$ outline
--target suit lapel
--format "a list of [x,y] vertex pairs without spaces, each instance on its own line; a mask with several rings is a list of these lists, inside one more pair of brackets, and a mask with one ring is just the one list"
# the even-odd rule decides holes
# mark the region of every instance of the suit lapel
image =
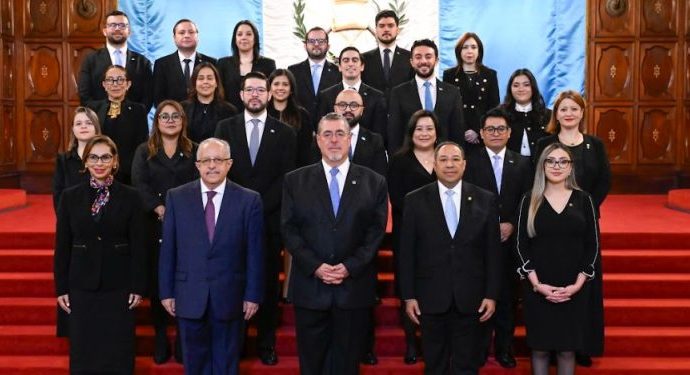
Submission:
[[[414,78],[413,80],[409,81],[408,86],[409,95],[408,96],[415,104],[417,109],[423,109],[423,106],[419,96],[419,92],[417,86],[417,82]],[[438,95],[437,97],[437,103],[438,101]]]
[[[225,228],[228,227],[229,223],[226,223],[230,216],[229,212],[231,208],[231,203],[234,199],[233,196],[235,192],[236,188],[234,184],[230,180],[226,179],[226,183],[225,190],[223,194],[219,212],[218,213],[218,218],[216,221],[216,223],[213,241],[211,245],[215,244],[217,238],[221,235]],[[215,249],[212,245],[210,249]]]
[[254,166],[257,166],[265,157],[264,155],[269,153],[276,149],[277,145],[275,145],[278,138],[278,130],[276,122],[271,118],[267,116],[258,151]]
[[231,132],[231,137],[235,136],[235,142],[239,149],[232,151],[236,153],[241,153],[247,157],[245,158],[248,162],[248,166],[250,169],[252,168],[248,146],[247,139],[246,124],[246,120],[243,112],[241,115],[237,116],[237,121],[232,125]]
[[318,199],[322,204],[324,208],[329,214],[330,219],[335,222],[335,215],[333,214],[333,210],[331,201],[330,196],[329,189],[323,167],[320,159],[317,163],[312,166],[312,179],[314,182],[314,192]]
[[[439,105],[440,102],[444,100],[447,95],[445,93],[445,89],[442,85],[442,81],[436,79],[436,100],[434,104],[434,112],[436,112],[437,108],[448,108],[448,106],[443,105]],[[438,117],[438,112],[437,115]]]
[[461,189],[461,200],[459,222],[454,240],[457,240],[464,237],[466,233],[473,233],[473,226],[475,221],[473,217],[473,213],[474,191],[468,183],[463,183]]
[[444,236],[451,238],[447,223],[445,219],[445,214],[443,206],[444,202],[441,201],[440,193],[437,181],[436,183],[434,181],[427,191],[427,198],[428,206],[431,210],[431,216],[432,220],[437,220],[437,226],[443,229]]
[[[205,222],[205,209],[201,195],[201,184],[200,179],[197,179],[193,185],[187,190],[188,198],[187,202],[190,206],[191,210],[187,211],[190,217],[188,218],[190,223],[202,223],[200,227],[204,230],[203,243],[210,251],[211,242],[208,238],[208,229]],[[216,229],[218,229],[218,223],[216,223]]]
[[358,195],[357,192],[359,190],[358,186],[358,179],[360,175],[355,166],[351,163],[345,180],[338,210],[338,214],[336,217],[336,221],[338,221],[342,218],[343,214],[344,207],[350,207],[351,205],[350,201]]
[[362,158],[366,153],[368,149],[369,141],[369,135],[366,129],[361,126],[361,123],[359,132],[357,136],[357,141],[354,152],[352,156],[352,162],[356,162]]
[[505,188],[507,188],[505,181],[515,181],[518,180],[510,176],[514,176],[516,165],[517,167],[517,161],[514,154],[513,154],[508,150],[506,148],[505,158],[504,156],[501,178],[501,192],[505,192]]

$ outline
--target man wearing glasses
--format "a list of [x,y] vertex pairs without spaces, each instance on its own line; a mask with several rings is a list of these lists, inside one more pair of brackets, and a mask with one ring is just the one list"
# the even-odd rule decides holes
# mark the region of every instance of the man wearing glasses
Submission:
[[341,76],[336,65],[326,60],[329,49],[329,41],[327,32],[322,27],[314,27],[307,32],[304,42],[304,46],[308,56],[306,60],[288,67],[295,77],[297,84],[298,102],[314,117],[311,124],[316,125],[318,119],[316,115],[318,106],[317,100],[317,96],[320,91],[332,86],[341,81]]
[[132,84],[127,94],[127,99],[133,102],[140,103],[148,110],[152,103],[152,71],[150,61],[142,55],[128,49],[127,42],[130,32],[128,16],[122,11],[114,10],[106,15],[106,23],[102,33],[106,38],[106,46],[86,56],[81,65],[78,82],[78,91],[81,104],[85,105],[89,102],[106,98],[106,93],[101,83],[106,69],[112,65],[118,65],[124,67]]

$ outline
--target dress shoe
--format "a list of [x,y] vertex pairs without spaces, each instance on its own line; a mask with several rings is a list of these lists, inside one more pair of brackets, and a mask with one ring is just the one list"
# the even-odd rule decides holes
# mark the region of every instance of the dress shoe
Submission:
[[370,365],[375,365],[379,362],[378,361],[377,357],[373,351],[369,351],[361,358],[360,362],[361,364]]
[[405,354],[404,359],[404,363],[408,365],[416,364],[418,359],[417,358],[417,353],[416,346],[414,343],[410,344],[408,343]]
[[513,355],[503,352],[505,353],[497,353],[495,356],[496,361],[498,362],[501,367],[506,368],[515,368],[517,364],[515,359]]
[[575,356],[575,360],[577,364],[578,365],[584,367],[591,367],[592,365],[592,360],[590,356],[578,353],[576,353]]
[[157,337],[155,341],[155,346],[153,355],[153,359],[154,363],[158,364],[162,364],[168,361],[170,354],[169,344],[166,337],[160,338]]
[[258,356],[262,364],[269,366],[273,366],[277,364],[278,362],[278,358],[274,348],[271,348],[267,349],[259,350]]

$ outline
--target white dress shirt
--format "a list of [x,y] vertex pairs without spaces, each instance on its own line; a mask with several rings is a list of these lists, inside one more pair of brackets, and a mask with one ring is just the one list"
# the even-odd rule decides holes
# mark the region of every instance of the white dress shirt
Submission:
[[254,125],[251,121],[253,119],[258,119],[259,121],[258,127],[259,131],[259,146],[261,143],[262,137],[265,126],[265,124],[267,117],[267,111],[265,110],[258,116],[255,117],[246,110],[244,111],[245,125],[247,145],[251,144],[250,143],[251,133],[253,129]]
[[126,67],[128,58],[127,57],[127,52],[128,50],[127,45],[125,42],[124,46],[116,48],[108,43],[106,43],[106,47],[109,53],[111,59],[111,63],[114,65],[116,61],[115,52],[116,49],[119,49],[121,51],[122,55],[121,55],[124,66],[125,67]]
[[178,49],[178,56],[180,63],[182,71],[184,74],[185,64],[184,59],[189,59],[191,60],[189,64],[190,74],[190,78],[194,69],[196,57],[196,52],[195,52],[191,55],[189,57],[185,57]]
[[385,63],[384,60],[385,54],[384,50],[387,48],[391,50],[389,57],[390,57],[390,61],[391,67],[392,69],[394,54],[395,56],[395,51],[397,47],[397,45],[390,47],[379,45],[380,56],[382,67],[383,67]]
[[216,192],[216,194],[212,200],[214,204],[215,212],[215,222],[217,223],[218,218],[225,189],[227,180],[223,180],[223,181],[219,186],[214,189],[209,189],[205,184],[203,180],[200,180],[201,187],[202,205],[204,209],[206,208],[208,197],[206,193],[211,190]]
[[447,198],[446,191],[452,190],[456,193],[452,197],[456,210],[459,220],[461,220],[460,214],[461,202],[461,192],[462,180],[460,180],[453,188],[449,189],[439,181],[437,181],[438,184],[440,197],[442,206],[445,211],[445,206]]
[[[345,158],[344,162],[337,166],[339,172],[336,176],[337,182],[338,182],[339,192],[340,197],[342,197],[343,190],[345,185],[345,181],[350,165],[349,159]],[[330,171],[333,167],[329,166],[322,158],[322,164],[327,181],[327,186],[331,186],[330,185],[332,178]]]
[[[520,154],[524,156],[531,156],[531,152],[529,144],[529,141],[526,129],[523,129]],[[526,113],[532,111],[532,106],[531,102],[526,105],[521,105],[517,103],[515,105],[515,109],[517,112]]]
[[343,88],[346,89],[353,89],[358,92],[359,92],[360,87],[362,82],[360,79],[357,83],[353,84],[349,84],[344,81],[342,81]]
[[351,142],[350,146],[352,155],[354,156],[357,143],[358,139],[358,134],[360,127],[358,123],[357,125],[356,125],[350,129],[351,135]]
[[425,109],[424,105],[425,101],[425,93],[426,87],[425,89],[424,84],[428,80],[431,84],[430,89],[432,101],[432,108],[435,108],[436,101],[436,97],[437,91],[436,93],[437,81],[435,76],[430,77],[426,80],[423,79],[416,75],[415,76],[415,80],[417,85],[420,102],[422,106],[422,109]]

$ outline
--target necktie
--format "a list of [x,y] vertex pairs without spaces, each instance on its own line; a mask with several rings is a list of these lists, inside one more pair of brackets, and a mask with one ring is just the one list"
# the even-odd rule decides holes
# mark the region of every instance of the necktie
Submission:
[[500,193],[501,188],[502,170],[501,156],[497,154],[493,156],[493,161],[492,165],[496,183],[497,188],[497,192]]
[[447,196],[444,209],[444,214],[448,228],[449,232],[451,233],[451,237],[454,237],[458,224],[458,216],[456,208],[453,199],[453,195],[456,193],[452,190],[447,190],[446,193]]
[[184,71],[185,83],[187,87],[189,86],[190,78],[190,67],[191,59],[184,59],[183,61],[185,64]]
[[260,119],[251,119],[250,121],[253,125],[250,136],[249,147],[250,158],[252,166],[254,165],[258,151],[260,143],[259,138],[259,127]]
[[348,155],[348,159],[351,160],[352,160],[353,154],[352,145],[349,146]]
[[391,50],[389,48],[385,48],[383,52],[384,52],[383,63],[383,69],[384,77],[386,81],[389,81],[391,64],[390,57]]
[[115,49],[114,54],[115,59],[114,64],[115,65],[121,66],[124,67],[125,65],[124,63],[121,49]]
[[329,187],[330,196],[333,209],[334,215],[337,216],[340,198],[338,181],[336,177],[339,172],[338,168],[332,168],[330,171],[331,177],[331,181]]
[[312,67],[311,76],[312,74],[313,87],[315,95],[318,95],[318,90],[321,76],[321,72],[319,68],[322,66],[319,64],[314,64]]
[[431,87],[431,83],[429,81],[425,81],[423,85],[425,87],[424,102],[424,109],[428,111],[432,111],[434,110],[433,105],[430,87]]
[[213,202],[213,198],[217,193],[214,191],[207,191],[207,203],[205,207],[205,218],[206,226],[210,242],[214,241],[213,240],[215,229],[215,206]]

